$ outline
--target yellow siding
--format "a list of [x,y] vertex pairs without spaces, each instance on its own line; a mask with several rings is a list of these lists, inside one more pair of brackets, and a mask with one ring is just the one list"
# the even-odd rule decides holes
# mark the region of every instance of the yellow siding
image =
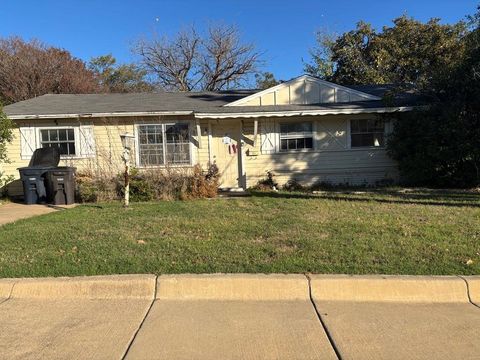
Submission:
[[254,98],[248,101],[241,105],[248,106],[257,106],[261,105],[261,98],[259,97],[255,97],[257,98]]
[[[304,96],[305,90],[304,88],[305,84],[302,80],[302,82],[298,81],[300,82],[294,82],[289,85],[290,89],[290,104],[304,104],[305,102]],[[276,104],[279,105],[285,105],[283,104]]]
[[272,92],[266,94],[261,97],[261,104],[262,106],[275,105],[275,96],[274,92]]
[[[88,158],[61,159],[59,166],[72,166],[77,168],[77,174],[86,173],[109,176],[113,176],[123,170],[123,164],[122,157],[123,149],[120,138],[120,134],[127,132],[134,134],[135,130],[134,123],[158,123],[165,121],[186,120],[185,117],[164,117],[160,118],[144,117],[134,117],[126,118],[123,117],[119,118],[93,118],[81,122],[94,124],[95,151],[97,156]],[[19,181],[18,167],[28,166],[29,160],[21,160],[20,132],[19,128],[23,126],[33,126],[37,127],[56,126],[78,126],[79,122],[67,119],[47,120],[41,120],[37,119],[27,121],[17,121],[14,131],[14,140],[8,147],[8,156],[10,163],[0,165],[0,172],[4,172],[4,176],[13,176],[15,180],[8,188],[8,192],[12,195],[17,195],[21,194],[21,185]],[[194,145],[192,157],[195,161],[199,160],[206,163],[208,162],[208,133],[202,139],[202,150]],[[192,121],[191,126],[194,143],[198,143],[194,122]],[[209,130],[206,122],[205,122],[201,132]],[[135,149],[132,154],[132,163],[135,164]]]
[[276,104],[286,104],[284,105],[290,104],[290,91],[289,87],[282,87],[277,90],[276,91]]
[[306,82],[304,86],[305,86],[305,92],[304,96],[302,96],[304,103],[308,104],[312,104],[319,103],[320,95],[320,87],[317,83],[311,82]]
[[[61,160],[60,166],[75,166],[79,172],[112,176],[123,170],[123,164],[121,158],[123,152],[119,134],[126,132],[135,133],[135,123],[158,123],[162,121],[191,120],[192,138],[193,142],[192,151],[193,163],[199,163],[205,168],[215,154],[209,152],[214,150],[209,144],[210,122],[213,126],[218,122],[243,122],[244,145],[242,153],[247,182],[247,186],[251,186],[264,177],[267,170],[272,170],[277,176],[277,181],[282,184],[291,179],[295,179],[306,184],[322,181],[333,183],[373,184],[377,181],[387,179],[398,180],[398,174],[395,162],[388,157],[385,149],[348,149],[348,120],[355,118],[365,118],[365,115],[339,115],[330,116],[275,118],[275,122],[284,121],[314,121],[314,137],[315,151],[262,154],[261,143],[262,117],[259,121],[257,141],[254,147],[254,119],[200,120],[201,139],[198,139],[195,119],[182,117],[164,117],[160,118],[144,117],[116,118],[94,118],[81,122],[94,124],[96,157]],[[49,126],[78,125],[77,121],[65,119],[55,120],[40,120],[18,121],[13,142],[8,147],[9,164],[2,164],[0,170],[5,172],[5,175],[13,175],[15,179],[19,178],[17,168],[28,165],[29,160],[21,160],[19,126]],[[13,196],[21,192],[21,185],[17,179],[8,189]]]
[[208,134],[209,132],[209,128],[208,121],[206,120],[202,120],[201,122],[200,120],[201,134],[201,141],[202,147],[197,149],[197,163],[201,164],[205,169],[210,160],[209,159],[209,138]]
[[[348,149],[348,119],[355,118],[365,118],[365,114],[345,116],[325,116],[294,118],[278,121],[303,121],[307,120],[314,121],[317,132],[315,139],[315,151],[266,154],[262,154],[259,134],[256,145],[253,148],[253,120],[244,121],[244,133],[246,141],[244,161],[248,187],[253,186],[261,179],[265,178],[266,171],[271,169],[275,174],[280,186],[292,178],[306,185],[310,185],[316,182],[341,183],[347,183],[353,185],[374,184],[378,181],[387,180],[398,181],[398,173],[396,163],[388,157],[385,149]],[[249,157],[249,153],[258,155]]]

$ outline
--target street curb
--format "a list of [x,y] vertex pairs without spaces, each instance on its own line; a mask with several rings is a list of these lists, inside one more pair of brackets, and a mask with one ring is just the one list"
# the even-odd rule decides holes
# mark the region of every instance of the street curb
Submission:
[[10,296],[15,283],[15,279],[0,279],[0,300],[9,298]]
[[262,300],[266,301],[281,300],[309,300],[309,293],[308,280],[304,275],[296,274],[287,275],[279,274],[209,274],[203,275],[188,274],[184,275],[167,275],[159,276],[157,280],[158,284],[157,289],[158,289],[156,299],[165,300],[237,300],[241,301],[250,300]]
[[68,299],[144,299],[153,300],[155,296],[156,275],[115,275],[112,276],[72,277],[50,278],[39,278],[7,279],[2,281],[8,281],[13,282],[13,287],[10,298],[47,299],[55,300]]
[[384,275],[315,275],[289,274],[186,274],[157,276],[148,274],[142,275],[117,275],[80,277],[0,279],[0,301],[10,298],[41,299],[59,300],[64,299],[101,299],[198,300],[278,301],[301,300],[310,301],[310,296],[315,301],[401,302],[412,303],[461,303],[470,302],[480,306],[480,276],[406,276]]
[[462,276],[463,279],[467,282],[468,286],[470,301],[476,305],[480,307],[480,276]]
[[368,302],[394,302],[417,303],[469,303],[467,286],[461,278],[454,276],[396,276],[374,275],[358,276],[352,275],[311,275],[312,296],[315,301],[345,301]]

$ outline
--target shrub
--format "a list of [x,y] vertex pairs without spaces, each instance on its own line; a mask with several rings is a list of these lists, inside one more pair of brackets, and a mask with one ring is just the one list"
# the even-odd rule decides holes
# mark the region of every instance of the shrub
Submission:
[[1,171],[0,173],[0,198],[3,198],[7,196],[7,185],[13,181],[14,181],[14,176],[12,175],[4,176],[4,175]]
[[[201,198],[211,198],[216,196],[218,190],[219,172],[216,165],[209,165],[205,173],[198,164],[193,169],[177,168],[168,167],[160,169],[151,169],[141,170],[133,168],[130,175],[130,198],[131,202],[140,201],[165,200],[183,200]],[[102,176],[94,176],[88,173],[77,175],[78,200],[82,202],[90,202],[105,201],[124,198],[124,174],[120,173],[116,176],[112,177]]]
[[338,186],[336,185],[326,181],[318,181],[314,183],[310,188],[311,191],[329,191],[333,190]]
[[273,190],[277,190],[278,184],[274,179],[275,175],[272,170],[267,170],[266,173],[266,177],[263,179],[259,180],[257,184],[253,187],[254,190],[267,191]]
[[[155,193],[153,189],[153,185],[154,183],[150,177],[143,174],[139,173],[138,169],[133,168],[130,173],[129,183],[130,185],[130,200],[135,202],[136,201],[152,201],[155,197]],[[116,178],[116,191],[119,197],[124,198],[124,173],[119,173]]]
[[82,202],[87,202],[110,201],[118,198],[114,179],[107,176],[99,176],[87,172],[83,173],[81,172],[76,174],[77,192],[77,201]]
[[77,178],[77,201],[80,202],[94,202],[98,201],[98,199],[96,191],[97,190],[95,185],[94,184],[93,179],[86,180],[79,183]]
[[296,179],[289,179],[283,186],[283,190],[290,191],[301,191],[301,192],[309,190],[308,189],[308,188],[299,183]]
[[204,175],[201,168],[198,164],[194,167],[190,190],[187,197],[196,198],[212,198],[216,196],[218,191],[219,181],[220,175],[219,170],[216,164],[210,164],[205,174]]

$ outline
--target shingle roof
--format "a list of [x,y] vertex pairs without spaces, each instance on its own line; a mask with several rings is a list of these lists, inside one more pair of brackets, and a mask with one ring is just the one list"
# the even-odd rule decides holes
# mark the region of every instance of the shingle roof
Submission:
[[251,90],[231,91],[214,93],[210,92],[169,92],[147,93],[134,93],[84,94],[48,94],[6,106],[4,110],[7,115],[35,115],[58,114],[85,114],[117,112],[160,111],[188,111],[216,108],[256,92]]
[[[258,90],[231,90],[233,91],[209,92],[175,92],[108,94],[50,94],[41,96],[9,105],[4,108],[5,113],[10,116],[72,114],[119,113],[125,112],[184,111],[191,111],[203,113],[231,113],[312,110],[358,108],[367,109],[385,107],[385,102],[377,100],[346,103],[302,105],[262,106],[246,106],[222,107],[226,104],[258,92]],[[350,87],[376,96],[381,96],[392,87],[386,85],[351,86]],[[398,97],[397,106],[415,105],[419,97],[406,93]]]

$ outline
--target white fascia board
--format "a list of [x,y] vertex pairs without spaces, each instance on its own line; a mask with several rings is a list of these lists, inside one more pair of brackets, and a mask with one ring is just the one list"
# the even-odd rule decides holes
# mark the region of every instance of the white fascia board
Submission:
[[262,112],[229,113],[195,113],[195,117],[201,119],[214,119],[237,118],[248,118],[271,117],[305,116],[324,115],[360,114],[373,113],[383,113],[406,112],[419,108],[420,107],[408,106],[403,107],[389,107],[365,109],[343,109],[321,110],[290,111]]
[[151,116],[174,115],[193,115],[195,111],[154,111],[150,112],[128,112],[106,113],[99,113],[77,114],[54,114],[32,115],[7,115],[8,118],[12,120],[44,119],[72,118],[85,118],[108,117],[122,117],[145,116]]

